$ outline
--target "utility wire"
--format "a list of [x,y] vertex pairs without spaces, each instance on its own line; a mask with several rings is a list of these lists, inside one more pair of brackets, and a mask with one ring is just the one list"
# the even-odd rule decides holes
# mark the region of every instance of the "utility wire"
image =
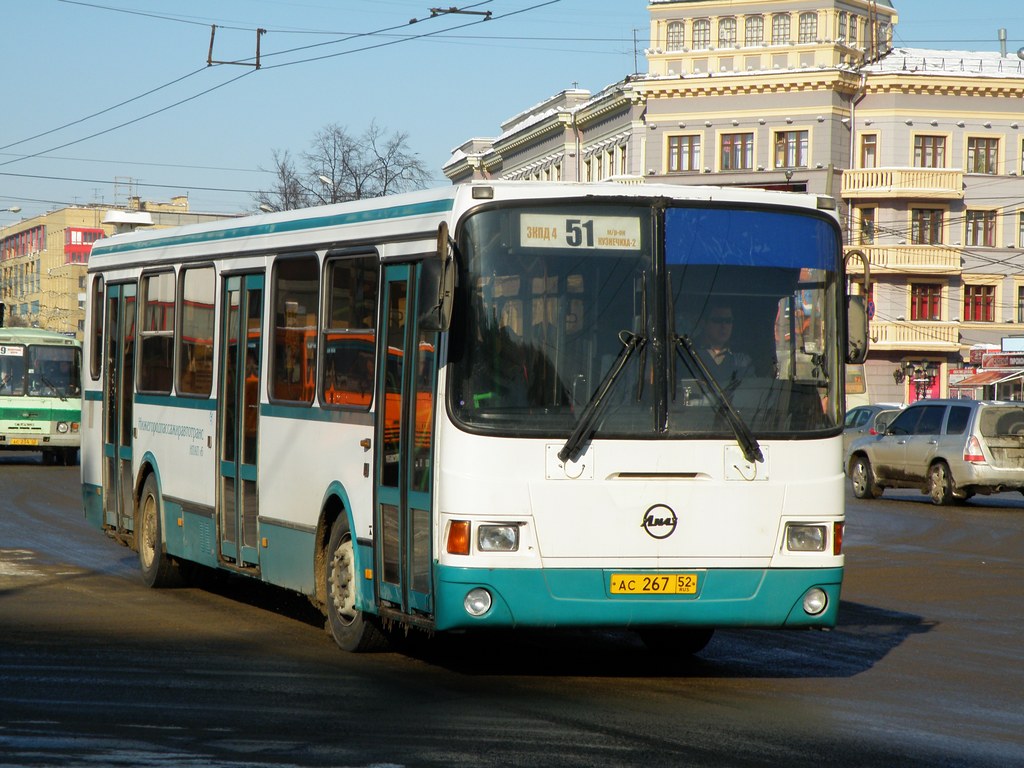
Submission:
[[27,159],[33,158],[71,146],[135,123],[164,112],[231,84],[252,74],[258,70],[249,70],[236,77],[171,104],[138,117],[78,139],[28,155],[23,156],[0,163],[0,167],[6,166]]
[[143,93],[97,112],[85,116],[51,129],[17,141],[1,146],[0,151],[19,145],[81,123],[131,103],[191,77],[208,68],[203,67]]

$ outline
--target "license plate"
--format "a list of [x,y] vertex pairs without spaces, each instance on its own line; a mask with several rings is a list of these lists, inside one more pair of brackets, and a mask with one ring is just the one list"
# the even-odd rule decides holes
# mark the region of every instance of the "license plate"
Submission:
[[12,445],[29,446],[35,446],[39,444],[39,440],[36,438],[13,438],[7,442]]
[[637,573],[612,573],[610,587],[611,594],[626,594],[649,595],[667,594],[671,595],[684,594],[696,594],[698,583],[698,575],[694,573],[651,574]]

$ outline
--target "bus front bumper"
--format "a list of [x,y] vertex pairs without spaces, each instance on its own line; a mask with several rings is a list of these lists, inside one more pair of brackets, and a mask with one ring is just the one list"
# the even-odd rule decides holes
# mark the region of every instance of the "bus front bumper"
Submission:
[[[697,587],[694,594],[612,594],[612,578],[632,573],[623,569],[477,569],[436,566],[435,623],[436,630],[515,627],[582,627],[637,628],[647,626],[676,626],[774,628],[830,628],[836,624],[844,569],[696,569]],[[817,597],[824,607],[813,615],[804,607],[808,597]],[[488,606],[479,616],[472,613]],[[650,570],[635,575],[651,575]]]

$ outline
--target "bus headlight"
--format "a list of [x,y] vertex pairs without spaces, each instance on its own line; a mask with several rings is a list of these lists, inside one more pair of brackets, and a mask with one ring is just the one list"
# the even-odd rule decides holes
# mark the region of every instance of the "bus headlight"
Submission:
[[803,609],[806,614],[813,616],[817,615],[823,612],[827,606],[828,602],[827,594],[820,588],[816,587],[807,591],[803,598]]
[[514,523],[509,525],[478,525],[477,543],[479,551],[494,552],[513,552],[518,550],[519,542],[519,525]]
[[56,429],[57,433],[66,434],[69,430],[69,423],[61,421],[56,424]]
[[483,588],[477,587],[469,591],[464,600],[464,606],[467,612],[471,615],[477,617],[484,615],[490,610],[492,603],[492,597],[489,591]]
[[813,525],[789,523],[786,527],[786,549],[795,552],[821,552],[825,550],[827,539],[827,528],[823,525]]

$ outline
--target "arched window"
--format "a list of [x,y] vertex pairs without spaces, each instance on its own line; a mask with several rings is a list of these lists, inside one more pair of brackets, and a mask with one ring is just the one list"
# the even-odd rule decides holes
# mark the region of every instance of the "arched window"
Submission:
[[817,14],[814,12],[807,12],[799,14],[799,43],[811,43],[816,41],[817,37]]
[[684,47],[684,40],[685,26],[683,21],[673,21],[668,24],[667,29],[666,50],[671,51],[681,51]]
[[761,45],[764,41],[764,17],[759,15],[745,17],[745,33],[744,44],[747,46]]
[[710,20],[706,19],[698,19],[694,20],[692,25],[693,35],[693,49],[697,50],[710,48],[711,43]]
[[736,19],[731,17],[727,17],[719,20],[718,33],[718,46],[722,48],[735,46],[737,38],[737,26]]
[[772,15],[772,44],[777,45],[785,44],[790,42],[790,15],[786,12]]

